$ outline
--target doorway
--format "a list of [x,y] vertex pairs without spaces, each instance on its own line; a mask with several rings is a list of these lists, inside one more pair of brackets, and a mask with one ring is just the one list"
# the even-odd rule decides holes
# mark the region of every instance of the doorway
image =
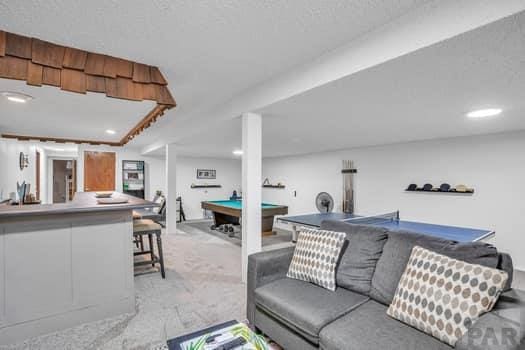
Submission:
[[64,203],[73,200],[74,195],[76,192],[76,160],[66,159],[52,159],[52,177],[53,181],[52,190],[52,195],[53,203]]
[[85,151],[84,154],[84,191],[88,192],[97,191],[114,191],[116,188],[115,184],[116,174],[116,154],[113,152],[107,152]]

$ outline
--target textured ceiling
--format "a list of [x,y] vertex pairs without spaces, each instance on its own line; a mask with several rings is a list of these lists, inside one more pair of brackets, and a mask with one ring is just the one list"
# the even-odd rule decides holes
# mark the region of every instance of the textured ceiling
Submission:
[[[155,127],[148,130],[133,142],[137,147],[155,141],[155,128],[173,127],[177,122],[167,120],[178,118],[202,108],[222,103],[240,92],[291,68],[308,61],[398,17],[428,1],[424,0],[321,0],[270,1],[250,0],[197,1],[191,0],[116,1],[90,0],[29,0],[25,1],[5,0],[0,2],[0,26],[5,30],[38,37],[58,43],[130,59],[159,66],[167,78],[179,106],[168,113]],[[57,129],[64,128],[66,124],[57,123]]]
[[[268,107],[260,111],[263,116],[263,155],[267,157],[315,152],[326,150],[420,140],[512,131],[525,129],[525,11],[486,26],[323,86]],[[232,157],[232,150],[241,145],[241,124],[238,118],[227,122],[215,125],[207,125],[204,133],[180,140],[180,150],[184,155]],[[472,120],[465,117],[465,113],[473,109],[500,106],[505,112],[499,117],[482,120]]]

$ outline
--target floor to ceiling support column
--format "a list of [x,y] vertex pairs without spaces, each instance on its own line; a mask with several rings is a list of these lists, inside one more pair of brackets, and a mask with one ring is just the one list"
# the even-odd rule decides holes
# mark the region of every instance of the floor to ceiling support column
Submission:
[[242,277],[245,282],[247,278],[247,268],[248,256],[254,253],[261,251],[262,242],[261,231],[261,204],[262,190],[261,186],[262,168],[262,120],[260,115],[252,113],[244,113],[242,116],[242,148],[243,152],[242,161],[242,247]]
[[177,204],[176,197],[177,199],[176,184],[176,145],[173,143],[165,145],[166,151],[165,161],[166,175],[166,188],[165,192],[166,200],[166,234],[176,234],[177,218]]

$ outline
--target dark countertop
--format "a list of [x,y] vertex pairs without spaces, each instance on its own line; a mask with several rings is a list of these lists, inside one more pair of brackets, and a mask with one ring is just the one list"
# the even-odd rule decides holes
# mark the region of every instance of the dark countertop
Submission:
[[98,204],[94,192],[77,192],[72,202],[65,203],[36,205],[25,205],[21,206],[15,205],[0,205],[0,218],[39,215],[53,215],[79,213],[92,212],[107,211],[128,210],[157,207],[158,204],[135,197],[124,194],[118,192],[114,192],[112,198],[127,198],[129,202],[118,204]]

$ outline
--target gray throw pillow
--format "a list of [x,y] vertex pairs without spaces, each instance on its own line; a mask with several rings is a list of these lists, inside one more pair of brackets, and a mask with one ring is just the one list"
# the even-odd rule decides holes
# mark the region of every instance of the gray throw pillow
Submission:
[[470,264],[417,246],[413,249],[387,314],[392,317],[424,332],[452,346],[456,343],[481,316],[492,309],[499,297],[505,285],[508,275],[504,271],[475,264]]
[[337,264],[345,239],[346,234],[342,232],[338,232],[323,230],[310,229],[302,227],[300,231],[292,260],[286,277],[313,283],[328,290],[335,291],[336,287],[335,274]]
[[381,256],[384,245],[387,239],[387,230],[383,228],[363,225],[356,225],[338,221],[328,220],[321,223],[321,229],[333,231],[344,232],[347,234],[347,243],[344,248],[336,274],[336,281],[338,286],[357,292],[364,294],[369,294],[371,287],[372,276],[373,277],[377,262]]
[[456,259],[471,263],[493,268],[497,268],[499,259],[498,253],[496,248],[489,244],[480,242],[464,243],[443,239],[427,235],[404,231],[389,231],[387,241],[383,248],[383,252],[376,266],[376,270],[372,279],[372,285],[369,296],[379,302],[387,305],[391,303],[396,289],[414,246],[419,246]]

